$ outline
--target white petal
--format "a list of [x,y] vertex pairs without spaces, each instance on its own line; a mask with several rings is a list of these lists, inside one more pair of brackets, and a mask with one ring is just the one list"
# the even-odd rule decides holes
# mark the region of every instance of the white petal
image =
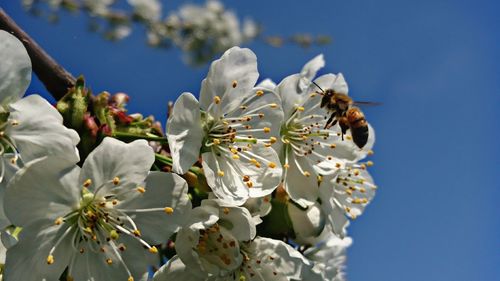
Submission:
[[145,188],[146,192],[143,193],[137,192],[125,201],[115,207],[119,209],[131,210],[135,209],[162,208],[169,207],[174,210],[172,214],[168,214],[163,211],[159,211],[139,213],[125,211],[132,218],[143,235],[142,236],[145,240],[153,244],[161,244],[176,231],[186,220],[191,209],[191,202],[188,197],[187,193],[188,189],[187,183],[179,176],[175,174],[160,172],[151,172],[146,179]]
[[221,208],[224,209],[219,213],[220,217],[219,222],[229,222],[229,224],[222,223],[236,238],[239,241],[247,241],[251,240],[255,237],[256,233],[256,226],[250,213],[246,208],[242,207],[235,207],[220,200],[216,200]]
[[18,100],[23,96],[31,81],[31,61],[26,50],[21,42],[15,37],[7,32],[0,30],[0,62],[1,60],[0,69],[0,104],[4,105]]
[[185,174],[198,159],[200,154],[200,149],[202,145],[203,136],[204,132],[201,126],[201,120],[200,105],[194,96],[189,93],[183,93],[177,100],[173,108],[173,113],[168,121],[167,128],[167,132],[168,141],[173,161],[173,171],[180,174]]
[[269,78],[267,78],[265,79],[256,85],[256,87],[258,87],[265,88],[265,89],[273,91],[276,88],[277,84]]
[[77,181],[78,180],[79,168],[73,164],[68,165],[63,158],[49,157],[33,161],[28,164],[18,172],[11,180],[5,193],[4,202],[4,209],[6,215],[14,225],[20,226],[24,226],[37,221],[49,221],[50,224],[57,218],[66,215],[79,205],[80,194],[81,190]]
[[319,69],[320,69],[325,66],[325,62],[322,54],[320,54],[305,64],[300,73],[301,78],[299,81],[299,88],[303,91],[307,89],[311,84],[311,82],[314,78]]
[[342,238],[346,236],[346,227],[348,226],[349,222],[345,215],[345,211],[340,205],[339,207],[340,203],[336,197],[334,190],[329,181],[325,180],[320,184],[319,194],[321,201],[321,205],[324,212],[331,227],[333,232],[338,236]]
[[294,280],[323,281],[320,274],[312,271],[313,264],[302,256],[302,254],[284,242],[267,238],[257,237],[251,244],[251,250],[257,258],[261,260],[260,268],[264,269],[267,267],[271,267],[273,271],[286,277],[286,280]]
[[7,186],[10,180],[14,175],[20,168],[15,164],[11,162],[15,154],[7,153],[0,157],[0,161],[1,161],[0,165],[3,165],[2,170],[3,168],[3,177],[0,183],[0,229],[3,229],[11,224],[10,220],[6,217],[3,206],[5,193]]
[[293,204],[288,204],[288,213],[292,223],[295,234],[295,241],[303,245],[308,243],[308,238],[313,238],[319,236],[324,228],[325,224],[325,216],[321,208],[320,204],[316,202],[314,205],[310,206],[304,210],[299,208]]
[[304,99],[308,97],[304,92],[300,90],[298,85],[301,78],[299,74],[295,74],[287,77],[281,81],[275,89],[281,98],[285,119],[291,116],[298,106],[299,106],[303,103]]
[[191,270],[183,264],[181,260],[176,256],[171,259],[164,265],[154,274],[153,281],[168,281],[172,280],[181,281],[203,281],[207,279],[192,275]]
[[[212,106],[210,112],[213,117],[217,118],[223,113],[229,112],[239,106],[241,102],[254,86],[259,76],[257,69],[257,59],[254,53],[250,50],[237,47],[233,47],[224,53],[220,59],[212,62],[207,78],[203,80],[200,96],[200,101],[201,107],[207,111],[217,95],[221,98],[221,104]],[[234,82],[236,82],[236,87],[232,87]]]
[[47,225],[43,223],[35,223],[23,228],[17,244],[8,250],[4,275],[5,280],[19,280],[28,281],[51,280],[59,280],[59,278],[68,264],[71,256],[75,253],[71,247],[71,237],[67,236],[59,245],[53,253],[54,263],[50,265],[47,264],[47,259],[50,250],[63,230],[60,226],[53,225]]
[[[289,167],[285,173],[284,186],[291,199],[301,206],[306,207],[314,204],[318,197],[318,191],[317,176],[313,168],[309,162],[305,157],[297,157],[292,151],[289,155]],[[309,176],[305,176],[302,171],[311,173]],[[298,168],[300,164],[301,169]]]
[[80,139],[77,132],[64,126],[62,117],[57,110],[44,99],[37,95],[31,95],[20,100],[10,105],[11,112],[9,118],[9,122],[16,122],[18,125],[10,125],[5,133],[12,138],[19,152],[24,163],[48,155],[66,158],[70,162],[76,163],[80,160],[76,146]]
[[[116,194],[121,191],[130,190],[134,189],[145,180],[154,161],[154,153],[152,149],[145,140],[137,140],[128,144],[112,138],[106,137],[101,144],[92,151],[86,159],[83,165],[79,183],[82,184],[88,179],[92,179],[92,184],[88,187],[91,192],[93,192],[102,185],[107,184],[101,189],[104,194],[111,193]],[[119,183],[116,187],[112,183],[115,177],[119,179]]]

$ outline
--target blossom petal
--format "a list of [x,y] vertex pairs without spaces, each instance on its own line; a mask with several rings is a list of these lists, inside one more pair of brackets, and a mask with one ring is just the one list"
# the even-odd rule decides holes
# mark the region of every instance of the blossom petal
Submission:
[[177,100],[174,105],[172,114],[168,121],[167,128],[168,133],[167,136],[170,149],[173,160],[173,171],[179,174],[183,174],[187,172],[192,165],[198,160],[203,139],[203,130],[201,126],[201,115],[199,103],[193,95],[189,93],[183,93]]
[[20,168],[15,164],[11,163],[11,159],[14,159],[14,154],[8,153],[0,156],[0,161],[1,161],[0,165],[3,165],[2,170],[3,168],[3,177],[0,182],[0,229],[4,229],[11,224],[10,220],[6,217],[3,206],[4,199],[7,186],[10,180]]
[[219,213],[220,217],[219,221],[229,222],[229,224],[224,224],[224,227],[228,229],[235,237],[239,241],[247,241],[251,240],[255,238],[256,232],[256,226],[254,222],[253,218],[247,208],[241,207],[236,207],[221,200],[215,200],[219,206],[224,210]]
[[79,156],[76,147],[80,139],[77,132],[71,129],[66,128],[63,124],[63,119],[59,112],[44,99],[40,96],[36,95],[31,95],[20,100],[10,105],[11,112],[8,120],[17,124],[8,126],[7,135],[13,139],[24,163],[48,155],[62,157],[74,163],[79,162]]
[[[201,108],[208,111],[215,118],[219,117],[223,113],[229,112],[238,107],[241,102],[254,86],[259,76],[257,68],[257,59],[254,53],[250,50],[245,48],[233,47],[224,53],[220,59],[212,62],[207,78],[203,80],[200,96],[200,100]],[[209,108],[217,95],[221,100],[220,105],[215,105]]]
[[267,78],[265,79],[256,85],[256,87],[259,87],[264,88],[268,90],[274,91],[277,85],[274,81],[269,78]]
[[53,157],[48,157],[36,160],[29,163],[18,172],[11,180],[5,193],[4,202],[4,210],[6,215],[14,225],[23,227],[26,225],[39,221],[43,221],[51,223],[57,218],[66,215],[79,205],[80,195],[80,190],[77,182],[80,168],[72,164],[68,165],[65,159]]
[[[188,197],[187,193],[188,189],[187,183],[179,176],[175,174],[160,172],[151,172],[146,179],[145,188],[145,193],[137,192],[125,201],[115,207],[129,214],[143,234],[142,236],[145,240],[154,244],[160,244],[173,234],[186,221],[188,213],[191,209],[191,202]],[[144,209],[157,208],[162,209],[167,207],[171,208],[174,212],[169,214],[164,211],[140,212],[134,212],[133,209]]]
[[[312,166],[305,157],[298,157],[292,152],[289,156],[289,168],[286,170],[284,180],[284,186],[291,199],[302,207],[306,207],[314,204],[318,197],[318,190],[317,177]],[[305,176],[303,172],[308,172],[309,176]]]
[[59,237],[65,229],[53,224],[48,226],[45,222],[40,223],[38,222],[24,227],[20,235],[18,243],[8,250],[5,267],[4,278],[8,280],[38,281],[41,280],[58,280],[66,267],[71,255],[74,253],[71,247],[71,236],[66,236],[56,248],[52,254],[54,258],[54,263],[49,265],[47,261],[48,256],[51,249],[55,245],[57,237]]
[[[89,154],[83,165],[79,183],[83,184],[87,179],[91,179],[92,183],[88,188],[91,192],[95,192],[98,187],[105,186],[100,189],[104,193],[112,193],[116,194],[122,191],[134,189],[145,180],[154,161],[154,153],[152,149],[145,140],[137,140],[128,144],[112,138],[108,137]],[[116,177],[120,183],[115,186],[112,183]]]
[[14,36],[5,31],[0,30],[0,59],[1,63],[0,68],[0,104],[5,105],[12,102],[15,102],[23,96],[31,81],[31,74],[32,68],[31,61],[25,48],[21,42]]
[[164,265],[154,274],[153,281],[168,281],[172,280],[183,281],[205,281],[206,278],[199,277],[191,273],[191,269],[186,266],[178,257],[179,256],[175,256],[171,259]]
[[300,73],[301,78],[298,85],[299,89],[302,91],[306,90],[311,84],[311,82],[316,75],[316,74],[319,70],[325,66],[325,63],[324,58],[322,54],[320,54],[305,64]]
[[319,196],[321,200],[321,206],[334,233],[341,238],[345,237],[346,233],[346,229],[349,223],[349,221],[345,214],[345,210],[341,208],[341,204],[335,196],[336,195],[333,187],[328,182],[330,181],[324,180],[320,186],[319,192]]
[[282,102],[283,109],[285,117],[286,118],[292,115],[296,108],[301,105],[305,97],[308,97],[298,88],[298,84],[301,78],[300,74],[294,74],[285,78],[278,84],[276,88],[276,92],[280,95]]

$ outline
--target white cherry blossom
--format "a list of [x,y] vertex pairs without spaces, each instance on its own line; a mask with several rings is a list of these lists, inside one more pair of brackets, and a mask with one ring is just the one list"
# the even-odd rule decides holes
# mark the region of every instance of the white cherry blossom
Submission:
[[101,144],[89,155],[81,168],[77,166],[68,166],[61,158],[49,157],[30,162],[12,178],[5,194],[5,211],[8,218],[16,225],[22,227],[18,243],[8,250],[5,271],[6,280],[57,280],[66,268],[69,280],[137,280],[147,273],[148,258],[159,250],[154,246],[161,243],[177,230],[192,207],[187,194],[187,185],[183,179],[174,174],[159,172],[148,172],[154,161],[154,153],[145,140],[135,141],[129,144],[110,138],[105,138]]
[[199,103],[191,93],[183,93],[174,104],[173,111],[167,125],[167,135],[173,160],[173,170],[182,175],[198,160],[201,152],[203,167],[208,183],[216,197],[232,204],[241,205],[249,198],[263,197],[271,193],[280,182],[282,172],[278,156],[270,146],[278,140],[279,128],[283,118],[279,98],[274,92],[262,87],[254,87],[258,77],[256,58],[252,51],[235,47],[227,51],[220,59],[213,62],[207,77],[203,80]]
[[348,88],[342,74],[328,74],[321,76],[314,80],[318,87],[312,82],[318,70],[324,66],[323,56],[319,55],[306,64],[300,73],[289,76],[282,81],[276,88],[282,100],[285,119],[281,129],[281,143],[274,148],[280,153],[281,160],[285,169],[283,179],[284,186],[291,199],[303,207],[312,206],[318,198],[318,176],[333,174],[347,162],[354,162],[366,156],[373,144],[374,137],[373,130],[370,129],[369,140],[363,149],[359,149],[353,142],[349,134],[342,138],[340,129],[338,125],[326,129],[325,125],[330,113],[320,106],[322,97],[320,89],[333,89],[337,92],[347,94]]

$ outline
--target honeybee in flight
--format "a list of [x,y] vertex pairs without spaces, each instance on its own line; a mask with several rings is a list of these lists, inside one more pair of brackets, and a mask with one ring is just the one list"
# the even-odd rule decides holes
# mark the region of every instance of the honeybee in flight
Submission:
[[367,104],[374,105],[378,103],[366,102],[355,102],[348,96],[344,94],[335,92],[333,89],[329,89],[323,90],[317,83],[313,82],[321,91],[318,94],[322,95],[320,106],[322,108],[326,108],[331,114],[324,127],[326,129],[330,128],[338,123],[341,128],[342,140],[348,129],[350,129],[353,141],[359,148],[363,148],[367,143],[369,135],[369,127],[364,115],[360,109],[353,105],[362,104]]

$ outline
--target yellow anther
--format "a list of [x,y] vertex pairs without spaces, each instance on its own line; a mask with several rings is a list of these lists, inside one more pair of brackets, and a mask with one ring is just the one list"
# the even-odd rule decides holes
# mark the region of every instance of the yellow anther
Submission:
[[351,209],[349,207],[345,207],[345,211],[349,213],[350,213]]
[[224,208],[223,209],[224,214],[228,215],[230,210],[228,210],[230,209],[226,207]]
[[246,186],[247,184],[248,188],[252,188],[253,186],[253,182],[252,181],[248,181],[247,183],[246,181]]
[[270,137],[269,142],[270,140],[271,145],[272,144],[276,143],[277,139],[276,137]]
[[106,263],[109,265],[112,265],[113,263],[112,259],[111,258],[107,258],[109,259],[106,259]]
[[154,246],[153,246],[149,248],[149,252],[154,254],[158,253],[158,249]]
[[347,135],[346,138],[348,140],[352,140],[352,137],[349,135]]
[[368,199],[367,198],[363,198],[362,201],[363,204],[367,204],[368,203]]
[[305,107],[299,106],[295,109],[298,109],[296,110],[302,112],[306,109],[303,108]]
[[113,179],[113,183],[114,185],[118,185],[120,182],[120,178],[118,177],[114,177]]
[[236,160],[240,159],[239,155],[235,154],[231,156],[233,157],[232,158]]
[[304,171],[303,175],[307,177],[309,177],[311,175],[310,172],[306,171]]
[[117,199],[113,199],[112,202],[113,205],[117,205],[118,204],[118,200]]
[[341,168],[342,164],[341,166],[341,163],[337,163],[335,164],[336,168]]
[[243,181],[246,182],[247,182],[251,179],[250,178],[248,175],[244,175],[243,177]]
[[366,192],[366,189],[365,188],[361,188],[360,187],[359,192],[364,193]]
[[269,106],[274,109],[278,107],[279,106],[275,103],[271,103]]
[[289,164],[285,164],[282,166],[286,169],[288,169],[290,167]]
[[134,281],[134,278],[131,276],[130,275],[127,281]]
[[258,90],[257,92],[256,90],[256,95],[260,97],[260,96],[264,95],[264,91],[260,90]]
[[88,187],[92,184],[92,180],[90,179],[86,179],[83,184],[84,187]]
[[12,157],[10,160],[11,164],[15,165],[17,161],[17,157]]
[[145,193],[146,191],[146,189],[144,187],[140,186],[135,189],[140,193]]
[[232,83],[232,87],[235,88],[237,87],[238,83],[235,79]]
[[61,225],[63,222],[63,218],[62,217],[58,217],[54,222],[55,225]]
[[46,259],[47,264],[51,265],[52,264],[54,263],[54,259],[53,255],[48,255],[47,260]]
[[137,237],[140,237],[141,236],[141,232],[137,229],[135,229],[135,231],[134,229],[132,233]]
[[352,190],[350,189],[346,189],[345,191],[348,195],[352,195]]
[[238,150],[234,148],[231,148],[230,150],[233,154],[237,154],[238,152]]
[[369,168],[370,167],[374,165],[374,162],[370,161],[367,161],[366,164]]
[[264,113],[260,113],[258,114],[259,118],[262,118],[260,119],[264,118],[265,114]]
[[264,127],[263,130],[265,133],[268,133],[272,130],[268,127]]
[[353,204],[359,204],[363,201],[359,198],[353,198],[352,201]]
[[364,170],[366,169],[366,165],[365,164],[361,164],[360,167],[363,171]]
[[212,140],[213,144],[218,145],[222,142],[218,139],[214,139]]
[[175,210],[171,207],[165,207],[164,210],[164,212],[168,214],[172,214],[174,211]]
[[356,168],[353,172],[355,176],[358,176],[360,173],[361,172],[357,169]]
[[369,150],[368,152],[368,156],[369,154],[370,156],[374,154],[374,151],[373,150]]
[[219,96],[215,96],[213,99],[213,100],[215,104],[219,104],[221,102],[221,98]]
[[330,148],[332,149],[336,148],[336,144],[330,144]]
[[317,176],[317,180],[320,184],[323,180],[323,176],[319,175]]
[[117,240],[119,237],[119,235],[117,231],[115,230],[111,230],[110,233],[110,238],[113,240]]
[[264,143],[264,146],[267,148],[271,147],[273,145],[270,143]]
[[310,96],[312,98],[316,96],[316,93],[311,93]]
[[268,165],[268,167],[273,168],[277,167],[275,166],[277,165],[273,162],[270,162]]
[[218,176],[223,177],[224,175],[224,171],[219,170],[218,173],[217,171]]

